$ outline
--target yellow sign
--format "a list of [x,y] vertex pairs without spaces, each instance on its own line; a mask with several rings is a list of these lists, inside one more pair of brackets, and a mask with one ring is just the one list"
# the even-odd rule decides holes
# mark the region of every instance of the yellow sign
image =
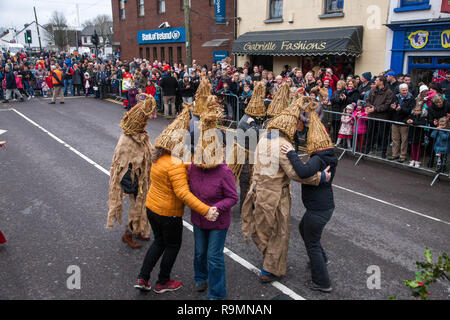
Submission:
[[428,31],[418,30],[418,31],[411,33],[408,38],[410,40],[411,44],[412,47],[416,49],[421,49],[425,47],[428,41],[429,36],[429,32]]
[[445,48],[450,48],[450,30],[444,30],[441,35],[441,39],[442,47]]

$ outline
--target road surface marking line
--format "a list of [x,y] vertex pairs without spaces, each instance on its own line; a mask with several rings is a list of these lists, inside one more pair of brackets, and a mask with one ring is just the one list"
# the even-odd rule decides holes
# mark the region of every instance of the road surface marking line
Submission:
[[[41,126],[18,111],[14,109],[11,109],[18,114],[26,120],[46,133],[51,137],[63,145],[89,163],[93,165],[98,169],[110,177],[110,172],[105,169],[89,158],[77,150],[72,147],[61,139],[56,136]],[[257,273],[258,269],[250,263],[233,252],[225,247],[224,249],[224,253],[231,258],[252,272]],[[276,281],[271,284],[283,293],[287,295],[296,300],[306,300],[284,285]],[[183,221],[183,225],[193,233],[193,226],[184,220]]]
[[354,191],[350,189],[333,184],[334,187],[362,196],[381,203],[392,206],[399,209],[418,215],[426,218],[440,222],[445,224],[450,225],[450,222],[444,221],[440,219],[430,216],[421,213],[401,206],[396,205],[386,201],[373,197]]

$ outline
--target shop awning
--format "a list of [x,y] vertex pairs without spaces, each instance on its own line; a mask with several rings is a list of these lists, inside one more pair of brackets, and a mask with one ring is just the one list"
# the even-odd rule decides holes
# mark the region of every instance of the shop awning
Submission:
[[203,44],[202,47],[217,47],[222,46],[228,44],[229,40],[230,39],[213,39],[215,40],[208,41]]
[[234,42],[232,54],[245,55],[243,54],[254,55],[294,56],[312,56],[333,55],[360,56],[362,52],[362,48],[363,26],[353,26],[351,27],[321,28],[309,29],[281,30],[277,30],[254,32],[248,32],[240,36]]

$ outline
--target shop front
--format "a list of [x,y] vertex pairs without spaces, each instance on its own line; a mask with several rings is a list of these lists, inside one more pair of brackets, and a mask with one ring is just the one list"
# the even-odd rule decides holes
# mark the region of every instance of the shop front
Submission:
[[290,67],[301,66],[304,74],[313,69],[317,70],[317,67],[332,67],[338,76],[342,75],[354,74],[355,66],[357,59],[362,53],[363,26],[356,26],[354,27],[345,27],[287,30],[277,30],[253,32],[248,32],[243,34],[236,39],[233,46],[233,54],[242,55],[246,56],[251,65],[263,65],[264,68],[279,73],[285,65],[289,65]]
[[394,32],[391,60],[391,68],[397,73],[410,74],[412,78],[412,82],[416,84],[423,82],[427,84],[434,83],[439,83],[445,79],[445,74],[450,68],[450,22],[442,19],[433,22],[424,21],[411,24],[402,23],[388,25]]

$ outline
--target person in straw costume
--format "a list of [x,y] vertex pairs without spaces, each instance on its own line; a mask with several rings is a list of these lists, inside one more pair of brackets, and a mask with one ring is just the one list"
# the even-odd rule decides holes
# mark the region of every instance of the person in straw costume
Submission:
[[211,94],[212,87],[207,77],[202,77],[198,88],[195,95],[195,101],[191,113],[191,118],[189,126],[189,130],[191,137],[191,153],[194,153],[194,148],[196,143],[196,139],[199,135],[198,128],[198,124],[200,117],[208,108],[208,98]]
[[134,287],[144,291],[152,290],[149,282],[151,272],[161,257],[160,270],[154,291],[160,293],[177,290],[182,287],[182,282],[171,279],[170,274],[181,246],[182,240],[184,204],[186,204],[208,220],[213,221],[217,220],[217,208],[207,205],[192,194],[189,188],[186,166],[180,158],[184,156],[186,149],[185,140],[188,133],[191,104],[184,104],[183,110],[176,118],[158,137],[155,141],[152,156],[152,165],[150,173],[151,184],[146,199],[146,206],[147,216],[154,234],[154,240],[147,252]]
[[[252,169],[253,158],[259,135],[259,131],[266,116],[266,108],[264,104],[266,86],[261,82],[256,82],[254,92],[242,118],[239,122],[237,128],[237,133],[233,147],[227,158],[227,163],[229,167],[233,172],[236,184],[239,182],[240,190],[240,207],[241,209],[247,193],[249,188]],[[251,139],[252,135],[254,137],[253,142]]]
[[245,240],[251,235],[252,239],[263,256],[260,279],[263,282],[270,282],[278,279],[286,274],[286,265],[290,231],[289,225],[291,204],[290,187],[290,179],[298,182],[317,186],[322,181],[326,180],[326,172],[313,172],[310,177],[300,178],[295,172],[286,155],[281,153],[281,145],[288,144],[292,146],[294,134],[297,126],[300,109],[299,107],[300,99],[296,101],[270,122],[267,135],[262,136],[255,151],[256,157],[252,177],[252,183],[242,207],[242,229]]
[[156,103],[153,97],[149,95],[142,95],[146,98],[124,115],[120,125],[123,131],[120,136],[114,152],[110,173],[109,194],[107,222],[107,228],[112,228],[117,221],[122,226],[123,199],[128,195],[130,202],[128,217],[128,221],[125,232],[122,237],[123,242],[127,243],[132,248],[138,248],[142,245],[133,240],[133,234],[142,240],[147,240],[150,232],[150,226],[147,220],[145,209],[145,200],[150,183],[151,153],[152,146],[150,142],[148,133],[145,130],[148,119],[152,117],[156,111]]
[[323,230],[328,222],[331,218],[335,207],[332,186],[333,181],[336,171],[338,160],[334,152],[334,146],[325,128],[316,112],[318,106],[317,102],[301,104],[302,109],[310,113],[309,124],[309,132],[307,140],[307,152],[311,159],[305,164],[301,161],[290,145],[288,144],[282,146],[282,152],[286,154],[295,171],[299,177],[305,176],[312,172],[330,167],[331,175],[330,180],[317,186],[302,184],[302,198],[306,211],[299,225],[299,230],[306,247],[307,253],[310,261],[309,265],[311,269],[312,280],[307,282],[307,286],[312,290],[327,292],[331,292],[332,288],[328,273],[327,266],[329,262],[328,258],[320,242]]
[[216,221],[211,222],[195,210],[191,208],[191,220],[194,230],[195,249],[194,260],[194,278],[197,291],[202,292],[209,286],[209,290],[205,298],[211,300],[225,299],[227,295],[226,285],[224,249],[227,231],[231,222],[231,209],[238,202],[238,197],[232,171],[227,166],[224,162],[224,155],[222,141],[217,132],[217,121],[223,116],[213,108],[201,116],[200,125],[201,134],[195,148],[194,162],[188,167],[189,185],[192,193],[203,202],[211,206],[217,207],[219,215]]
[[284,83],[274,96],[272,101],[269,105],[267,109],[267,116],[274,117],[278,115],[289,106],[290,102],[290,88],[288,84]]

